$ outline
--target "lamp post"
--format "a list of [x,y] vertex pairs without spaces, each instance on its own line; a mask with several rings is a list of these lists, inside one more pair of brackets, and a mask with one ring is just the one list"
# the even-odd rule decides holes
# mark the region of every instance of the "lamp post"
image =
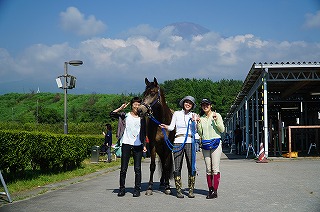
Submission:
[[[64,63],[64,75],[58,77],[56,80],[58,87],[64,89],[64,134],[68,134],[68,126],[67,107],[67,90],[75,87],[75,82],[76,78],[74,76],[70,75],[68,75],[68,65],[77,66],[79,66],[83,64],[83,62],[79,60],[71,60],[73,61],[65,62]],[[61,79],[59,78],[63,77],[64,79],[64,84],[62,87]],[[70,78],[70,80],[68,83],[68,78]]]

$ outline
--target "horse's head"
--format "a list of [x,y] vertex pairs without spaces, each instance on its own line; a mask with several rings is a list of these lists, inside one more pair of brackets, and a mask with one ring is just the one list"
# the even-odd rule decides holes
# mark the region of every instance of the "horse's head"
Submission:
[[146,78],[145,77],[145,82],[146,86],[145,90],[143,94],[143,100],[141,104],[138,109],[138,113],[140,117],[151,115],[153,113],[152,108],[155,105],[159,103],[160,103],[160,99],[161,91],[156,78],[155,77],[153,82],[148,82],[150,81]]

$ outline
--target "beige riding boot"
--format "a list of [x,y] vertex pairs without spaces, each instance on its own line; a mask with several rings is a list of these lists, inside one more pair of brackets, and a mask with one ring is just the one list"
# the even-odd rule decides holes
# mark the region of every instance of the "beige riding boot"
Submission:
[[182,189],[181,176],[175,176],[175,179],[176,193],[177,191],[176,196],[178,198],[184,198],[184,195],[182,193]]
[[195,197],[194,192],[195,180],[195,176],[193,176],[189,175],[188,179],[188,183],[189,191],[188,196],[189,198],[193,198]]

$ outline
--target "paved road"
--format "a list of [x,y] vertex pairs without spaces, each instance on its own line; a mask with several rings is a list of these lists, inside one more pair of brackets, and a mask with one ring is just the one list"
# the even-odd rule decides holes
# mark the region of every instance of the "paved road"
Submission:
[[[51,211],[75,212],[90,211],[96,212],[105,211],[123,211],[138,212],[151,211],[155,212],[159,211],[163,212],[168,211],[245,211],[281,211],[320,212],[320,159],[286,159],[276,158],[268,163],[260,164],[256,163],[253,159],[247,159],[226,153],[223,157],[221,163],[221,182],[217,199],[206,200],[207,189],[205,175],[205,168],[201,153],[198,153],[197,160],[198,175],[196,181],[195,198],[190,200],[187,196],[183,199],[179,199],[172,195],[165,195],[162,191],[158,190],[159,183],[155,183],[155,193],[151,196],[145,196],[143,191],[141,197],[137,198],[132,197],[133,187],[133,167],[129,167],[127,181],[127,194],[123,197],[117,197],[119,176],[119,170],[103,173],[80,182],[76,183],[24,200],[11,203],[0,207],[0,212],[17,212],[22,211],[26,212]],[[142,188],[145,192],[147,185],[149,170],[149,161],[147,158],[143,163],[143,180]],[[183,187],[187,188],[187,178],[186,167],[184,167],[182,177],[183,183]],[[172,180],[170,185],[175,186]]]

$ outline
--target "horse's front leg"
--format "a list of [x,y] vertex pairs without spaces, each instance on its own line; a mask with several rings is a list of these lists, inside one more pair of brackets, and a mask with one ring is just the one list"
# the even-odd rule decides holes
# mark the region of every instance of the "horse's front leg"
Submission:
[[155,158],[156,160],[156,155],[155,148],[152,148],[150,158],[151,158],[150,169],[150,175],[148,187],[145,194],[148,195],[152,195],[153,193],[153,178],[156,167]]

